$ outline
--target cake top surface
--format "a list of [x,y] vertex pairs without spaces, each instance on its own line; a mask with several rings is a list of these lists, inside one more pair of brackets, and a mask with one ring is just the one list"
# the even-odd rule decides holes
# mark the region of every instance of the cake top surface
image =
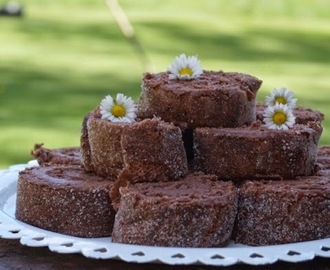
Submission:
[[193,92],[204,93],[200,90],[231,92],[229,91],[243,91],[250,92],[255,95],[262,83],[262,81],[253,76],[241,73],[232,72],[214,71],[210,71],[204,70],[202,74],[197,78],[193,80],[169,80],[169,72],[162,72],[155,74],[145,73],[143,77],[143,82],[149,86],[155,89],[161,87],[166,90],[177,92]]
[[266,136],[266,138],[269,138],[269,135],[278,136],[288,136],[295,135],[303,133],[314,134],[316,130],[322,131],[322,127],[318,124],[316,122],[312,122],[307,125],[295,124],[292,128],[285,130],[277,131],[279,130],[270,129],[263,125],[261,121],[258,120],[248,126],[246,126],[235,128],[206,128],[208,127],[201,128],[197,128],[196,131],[204,134],[217,135],[221,136],[221,135],[241,137],[255,137],[262,138],[262,135]]
[[163,121],[161,118],[157,117],[142,119],[137,118],[135,122],[112,122],[102,118],[102,117],[99,106],[93,110],[93,111],[88,114],[88,119],[90,119],[98,121],[102,121],[103,125],[112,126],[129,126],[130,129],[146,129],[150,128],[154,129],[158,127],[167,129],[172,130],[177,130],[178,128],[174,125],[171,123]]
[[156,132],[161,129],[165,129],[168,132],[173,131],[171,132],[176,132],[180,131],[177,126],[176,126],[171,123],[163,121],[158,117],[154,117],[149,119],[149,118],[141,120],[138,119],[138,121],[130,126],[130,130],[139,130],[147,132],[149,130]]
[[219,200],[224,199],[228,196],[231,196],[236,189],[232,182],[227,182],[219,181],[215,175],[206,175],[199,172],[195,172],[186,176],[184,179],[178,181],[168,182],[139,183],[120,189],[121,193],[134,193],[140,197],[149,200],[186,202],[198,200],[213,200],[211,199]]
[[57,164],[76,165],[80,165],[80,161],[81,157],[80,147],[71,147],[54,149],[50,149],[43,147],[43,144],[36,144],[35,143],[34,148],[31,152],[32,156],[36,158],[37,159],[39,164],[45,164],[50,163]]
[[274,193],[279,192],[285,194],[293,193],[297,192],[306,194],[320,194],[329,198],[330,192],[330,176],[307,176],[305,177],[299,177],[295,180],[283,180],[279,181],[275,180],[259,180],[261,181],[253,180],[249,180],[245,181],[241,188],[242,189],[247,191],[258,192],[264,191],[265,192]]
[[[309,121],[317,121],[322,122],[324,119],[324,114],[317,110],[314,110],[310,108],[306,108],[302,106],[298,106],[294,108],[293,112],[296,117],[296,122],[299,123],[305,123]],[[263,119],[263,115],[262,115],[264,111],[267,106],[265,103],[257,103],[256,106],[257,119],[261,120]]]
[[26,180],[34,183],[40,185],[46,184],[47,185],[52,184],[59,187],[68,188],[72,185],[86,189],[87,188],[92,188],[108,187],[112,185],[113,181],[96,175],[95,174],[86,172],[83,168],[76,166],[54,166],[36,167],[28,168],[20,172],[20,178],[24,178]]
[[[120,127],[125,128],[126,132],[130,131],[137,131],[154,132],[156,136],[158,131],[163,129],[168,131],[166,132],[179,132],[179,128],[171,123],[161,120],[161,118],[157,117],[142,119],[137,118],[135,122],[130,123],[126,122],[111,122],[103,118],[102,120],[100,110],[98,107],[89,114],[88,121],[94,121],[102,123],[102,129],[106,130],[111,127]],[[112,134],[109,129],[109,137]],[[93,131],[96,132],[103,132],[101,131]],[[123,134],[126,134],[122,130]]]

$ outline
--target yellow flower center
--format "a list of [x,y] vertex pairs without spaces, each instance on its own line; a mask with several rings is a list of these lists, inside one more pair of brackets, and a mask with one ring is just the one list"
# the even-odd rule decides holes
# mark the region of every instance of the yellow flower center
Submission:
[[179,73],[181,76],[184,75],[189,75],[191,77],[193,73],[191,69],[189,67],[186,67],[182,68],[179,72]]
[[279,96],[275,98],[275,104],[277,102],[281,104],[286,104],[287,102],[287,101],[283,96]]
[[113,116],[114,115],[116,117],[124,117],[126,115],[126,111],[124,106],[122,105],[117,104],[115,105],[111,108],[111,112]]
[[275,124],[280,125],[284,124],[287,120],[287,116],[284,112],[280,111],[279,112],[275,112],[273,116],[273,120]]

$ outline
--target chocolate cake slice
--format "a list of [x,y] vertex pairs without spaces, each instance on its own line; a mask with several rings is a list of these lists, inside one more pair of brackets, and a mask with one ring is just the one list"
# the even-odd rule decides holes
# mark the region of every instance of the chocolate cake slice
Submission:
[[112,207],[108,194],[113,182],[87,172],[83,168],[76,166],[60,166],[55,166],[35,167],[26,169],[20,172],[18,180],[16,207],[16,218],[21,221],[40,228],[68,235],[83,237],[102,237],[111,235],[115,213]]
[[37,159],[38,162],[40,166],[59,165],[81,165],[81,160],[80,147],[69,147],[65,148],[51,149],[43,147],[43,144],[36,144],[35,143],[34,148],[31,152],[32,156]]
[[130,174],[132,181],[160,181],[171,179],[175,180],[186,175],[188,171],[188,167],[186,153],[183,145],[181,129],[170,123],[167,123],[158,118],[147,119],[131,123],[114,123],[101,118],[100,111],[97,109],[88,115],[82,130],[81,141],[82,156],[83,164],[86,170],[94,172],[98,175],[105,177],[118,177],[125,169],[125,175]]
[[121,136],[121,147],[123,155],[123,168],[111,190],[110,195],[115,209],[117,210],[120,197],[119,188],[125,186],[129,183],[146,182],[163,182],[176,180],[187,175],[188,171],[188,165],[187,158],[182,139],[180,128],[168,123],[161,121],[157,118],[147,119],[129,126]]
[[132,123],[115,123],[101,119],[101,115],[99,107],[85,116],[81,133],[81,146],[82,164],[87,171],[96,173],[98,175],[105,177],[116,178],[122,169],[123,167],[123,162],[121,144],[121,136],[125,130]]
[[330,237],[330,176],[325,177],[313,176],[308,177],[302,177],[294,181],[287,180],[279,181],[247,181],[239,188],[239,197],[238,210],[233,237],[235,242],[250,245],[269,245],[290,243],[320,239]]
[[230,237],[235,219],[238,195],[237,190],[231,182],[226,182],[218,181],[216,176],[212,175],[206,175],[199,173],[194,173],[181,180],[169,182],[139,183],[120,188],[121,197],[112,235],[112,242],[121,243],[156,246],[199,247],[207,247],[222,246],[226,244]]
[[245,179],[292,179],[298,176],[307,176],[315,173],[315,166],[317,151],[317,146],[322,128],[317,122],[311,122],[307,125],[295,125],[292,129],[284,130],[274,130],[266,128],[258,121],[249,126],[238,128],[196,128],[194,132],[194,156],[195,168],[209,174],[216,174],[219,178],[231,180],[235,181]]
[[142,80],[142,89],[138,105],[138,117],[143,118],[161,117],[163,121],[171,122],[184,128],[192,129],[198,127],[236,127],[253,122],[256,116],[255,111],[255,100],[257,91],[261,85],[262,81],[252,76],[245,74],[232,72],[214,71],[208,71],[204,70],[202,75],[195,79],[191,80],[170,80],[168,71],[155,74],[145,73]]
[[157,118],[147,119],[129,126],[122,135],[121,140],[121,145],[123,156],[124,170],[126,174],[130,172],[131,178],[131,182],[162,181],[175,180],[185,176],[188,172],[188,168],[187,159],[182,139],[181,130],[172,124],[161,121]]

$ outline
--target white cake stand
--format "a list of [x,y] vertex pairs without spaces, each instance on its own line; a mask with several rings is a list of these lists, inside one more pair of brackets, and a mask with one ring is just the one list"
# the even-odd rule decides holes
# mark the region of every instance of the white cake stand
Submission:
[[79,238],[43,230],[16,220],[15,216],[16,192],[18,175],[19,171],[27,167],[38,166],[37,161],[31,161],[26,164],[20,164],[14,165],[5,170],[0,170],[0,238],[13,239],[19,239],[21,244],[32,247],[48,247],[51,251],[59,253],[80,253],[88,258],[99,259],[118,259],[126,262],[145,263],[162,263],[172,265],[180,265],[199,264],[219,266],[227,266],[241,263],[253,265],[258,265],[271,264],[280,260],[288,262],[300,262],[310,260],[317,256],[330,258],[330,238],[319,240],[281,245],[265,246],[260,246],[256,247],[234,244],[232,241],[228,246],[221,248],[187,248],[165,247],[157,247],[134,245],[112,243],[110,237],[106,238]]

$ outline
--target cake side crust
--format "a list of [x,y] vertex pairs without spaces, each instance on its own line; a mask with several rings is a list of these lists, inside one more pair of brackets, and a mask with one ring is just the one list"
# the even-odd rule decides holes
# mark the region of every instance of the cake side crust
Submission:
[[30,168],[20,172],[18,181],[16,207],[16,218],[21,221],[47,230],[70,235],[82,237],[102,237],[111,235],[115,214],[108,194],[113,182],[85,172],[83,168],[66,166],[50,166],[48,167],[38,167]]
[[238,243],[250,245],[269,245],[290,243],[320,239],[330,237],[330,177],[323,177],[312,176],[310,177],[303,177],[295,181],[248,181],[240,187],[239,196],[238,213],[236,219],[233,235],[234,240]]
[[[194,175],[188,175],[185,179],[174,182],[164,183],[141,183],[126,187],[120,188],[121,196],[120,205],[116,217],[112,238],[114,242],[156,246],[199,247],[203,247],[222,246],[227,244],[231,234],[236,213],[237,199],[237,191],[233,184],[229,182],[214,181],[214,176],[198,176]],[[199,186],[209,187],[202,194],[194,191],[198,190]],[[150,191],[154,187],[157,191]],[[148,187],[145,191],[143,187]]]
[[321,126],[313,122],[313,128],[303,125],[297,125],[292,129],[284,131],[271,130],[257,124],[241,128],[225,128],[221,129],[211,128],[197,128],[194,132],[194,139],[195,169],[200,169],[206,173],[215,174],[222,179],[232,179],[236,180],[249,179],[260,179],[264,178],[273,179],[293,179],[297,176],[302,175],[311,175],[315,173],[315,165],[320,131],[315,130],[317,129],[322,130]]

